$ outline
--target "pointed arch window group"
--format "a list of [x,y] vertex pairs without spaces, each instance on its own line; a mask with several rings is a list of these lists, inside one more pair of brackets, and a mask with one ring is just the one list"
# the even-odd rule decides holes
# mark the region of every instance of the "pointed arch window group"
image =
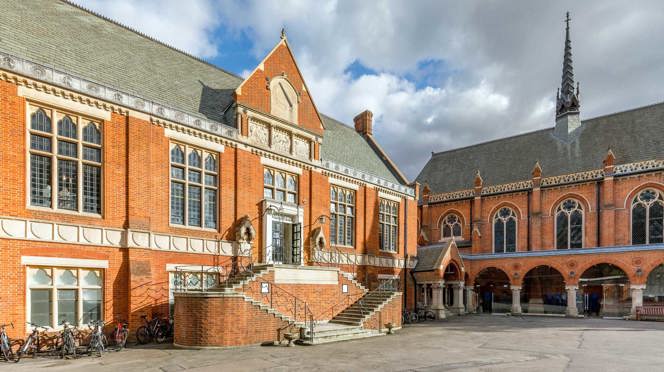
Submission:
[[556,249],[567,249],[582,248],[583,244],[583,226],[584,218],[582,205],[575,199],[566,199],[558,205],[555,216],[556,232]]
[[664,242],[663,226],[664,218],[664,197],[661,191],[653,189],[645,189],[638,194],[632,201],[631,206],[632,224],[631,228],[632,244],[638,245],[641,244],[655,244]]
[[441,235],[442,239],[461,238],[462,236],[462,224],[461,219],[456,213],[451,213],[446,215],[441,222]]
[[513,209],[508,207],[501,207],[495,214],[493,220],[494,242],[494,252],[498,253],[515,252],[517,248],[517,216]]

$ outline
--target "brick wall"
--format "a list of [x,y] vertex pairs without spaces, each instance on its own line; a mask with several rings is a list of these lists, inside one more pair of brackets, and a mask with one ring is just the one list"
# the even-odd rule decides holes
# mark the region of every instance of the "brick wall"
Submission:
[[390,302],[385,305],[378,311],[373,314],[373,315],[363,322],[363,327],[366,329],[374,329],[383,332],[387,331],[385,325],[391,322],[394,328],[400,328],[402,324],[402,294],[397,294]]

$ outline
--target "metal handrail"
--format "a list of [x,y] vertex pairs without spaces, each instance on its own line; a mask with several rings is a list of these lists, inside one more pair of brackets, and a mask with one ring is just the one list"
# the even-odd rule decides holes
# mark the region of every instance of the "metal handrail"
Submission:
[[269,302],[270,308],[274,309],[285,315],[290,317],[291,321],[287,326],[283,327],[278,330],[279,338],[282,330],[291,326],[295,323],[300,322],[304,324],[304,328],[309,330],[312,341],[314,337],[314,315],[307,302],[301,299],[279,286],[272,282],[268,282],[270,286],[269,292],[261,294],[262,303]]

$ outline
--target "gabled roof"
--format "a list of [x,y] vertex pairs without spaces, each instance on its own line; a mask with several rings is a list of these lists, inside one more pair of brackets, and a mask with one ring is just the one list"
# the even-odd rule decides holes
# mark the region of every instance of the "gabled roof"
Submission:
[[0,50],[47,66],[51,66],[90,80],[190,113],[199,113],[212,120],[223,122],[222,111],[232,102],[234,89],[243,81],[240,77],[139,33],[108,19],[66,2],[45,0],[41,1],[0,0]]
[[395,172],[389,163],[383,160],[381,151],[376,147],[366,138],[360,134],[355,129],[325,115],[322,115],[323,121],[325,128],[325,132],[321,149],[321,157],[323,161],[328,160],[336,163],[343,164],[358,170],[397,184],[405,184],[401,181],[397,172]]
[[461,270],[464,270],[463,260],[458,251],[456,243],[453,239],[449,241],[430,245],[417,247],[417,263],[413,271],[415,272],[434,271],[448,265],[455,258],[459,265]]
[[557,176],[602,168],[602,162],[610,148],[616,156],[616,165],[654,159],[664,159],[664,102],[652,105],[583,121],[581,126],[571,134],[569,142],[563,141],[553,135],[553,128],[545,129],[448,151],[433,154],[416,179],[421,184],[428,184],[432,193],[440,193],[472,189],[475,172],[479,169],[485,185],[496,185],[533,179],[531,173],[536,161],[540,163],[543,177]]

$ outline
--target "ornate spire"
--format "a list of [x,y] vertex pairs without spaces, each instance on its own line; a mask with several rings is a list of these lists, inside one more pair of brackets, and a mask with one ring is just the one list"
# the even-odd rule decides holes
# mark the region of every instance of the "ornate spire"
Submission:
[[564,51],[564,55],[561,86],[557,95],[557,105],[556,116],[559,117],[569,113],[578,113],[580,108],[578,83],[575,91],[571,49],[570,30],[569,25],[570,21],[569,12],[567,12],[565,21],[566,23],[566,35]]

